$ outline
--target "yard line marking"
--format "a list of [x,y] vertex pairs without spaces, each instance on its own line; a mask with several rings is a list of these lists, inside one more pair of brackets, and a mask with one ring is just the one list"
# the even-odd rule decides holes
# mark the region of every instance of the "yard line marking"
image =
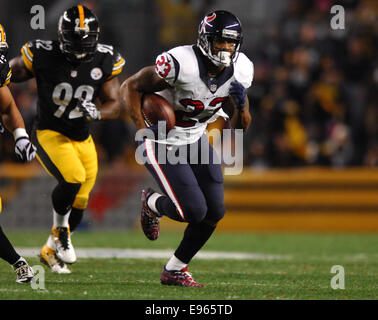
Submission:
[[[133,249],[98,248],[77,248],[75,251],[78,258],[121,258],[144,259],[157,258],[155,259],[170,258],[174,252],[174,250],[155,250]],[[271,260],[289,259],[293,258],[289,255],[268,254],[256,253],[228,252],[204,251],[198,253],[195,257],[199,259],[221,259],[244,260]],[[17,252],[24,257],[36,257],[40,252],[40,248],[16,248]]]

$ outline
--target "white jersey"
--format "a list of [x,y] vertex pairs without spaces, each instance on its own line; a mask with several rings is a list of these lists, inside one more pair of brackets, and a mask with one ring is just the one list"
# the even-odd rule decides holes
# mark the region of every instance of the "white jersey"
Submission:
[[160,140],[155,142],[173,145],[181,145],[194,143],[203,135],[209,122],[213,122],[220,116],[226,119],[228,116],[221,108],[222,104],[228,97],[231,82],[236,81],[240,82],[246,89],[250,87],[252,82],[254,69],[253,64],[243,53],[239,53],[238,58],[234,64],[227,68],[216,78],[210,78],[205,67],[202,54],[198,48],[194,45],[188,45],[174,48],[159,55],[156,60],[156,73],[165,80],[172,87],[156,93],[167,99],[174,108],[176,117],[176,125],[174,129],[170,131],[166,140]]

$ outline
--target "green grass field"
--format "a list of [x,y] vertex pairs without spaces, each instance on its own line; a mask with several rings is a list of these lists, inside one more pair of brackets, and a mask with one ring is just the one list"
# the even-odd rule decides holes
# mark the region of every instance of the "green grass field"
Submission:
[[[240,234],[223,233],[217,232],[201,251],[212,251],[254,253],[284,256],[277,259],[265,259],[233,260],[227,259],[207,260],[194,258],[189,268],[195,280],[205,285],[205,288],[186,288],[162,286],[158,280],[163,266],[167,259],[129,259],[79,258],[77,263],[71,266],[72,274],[64,275],[55,274],[46,269],[45,278],[45,290],[33,290],[29,284],[15,284],[15,273],[5,261],[0,260],[0,299],[88,299],[179,300],[268,300],[285,299],[294,300],[313,299],[331,300],[338,299],[377,300],[378,296],[378,235],[372,234]],[[75,248],[94,248],[175,249],[181,238],[181,232],[166,232],[162,231],[160,238],[154,242],[147,240],[141,231],[123,232],[93,232],[78,231],[72,237]],[[47,232],[9,232],[5,230],[12,243],[17,247],[41,247],[47,237]],[[333,276],[330,268],[335,265],[342,265],[345,271],[345,290],[332,290],[330,283]],[[41,264],[37,257],[27,257],[28,262],[33,266]]]

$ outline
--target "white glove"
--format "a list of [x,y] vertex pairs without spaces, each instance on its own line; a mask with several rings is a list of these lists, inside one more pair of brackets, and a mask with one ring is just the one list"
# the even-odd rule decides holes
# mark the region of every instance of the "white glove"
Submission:
[[36,154],[36,150],[35,146],[31,143],[25,129],[21,128],[19,128],[14,131],[15,143],[15,152],[18,159],[23,162],[28,162],[34,159]]
[[99,110],[97,108],[95,104],[88,100],[80,100],[78,105],[79,109],[79,110],[83,112],[84,116],[86,116],[87,120],[91,121],[96,120],[100,120],[101,118],[101,114]]

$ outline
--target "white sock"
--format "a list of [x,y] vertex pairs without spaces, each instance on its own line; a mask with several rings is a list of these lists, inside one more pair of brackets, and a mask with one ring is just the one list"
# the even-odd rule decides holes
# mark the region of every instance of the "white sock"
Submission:
[[64,215],[62,215],[58,214],[53,208],[53,225],[56,227],[64,227],[68,228],[69,224],[69,218],[71,210],[70,210]]
[[149,196],[149,197],[147,201],[147,205],[151,210],[160,215],[156,207],[156,202],[158,198],[162,196],[162,195],[156,192]]
[[186,267],[187,265],[188,264],[184,263],[173,255],[165,266],[166,270],[180,270]]
[[26,263],[27,263],[25,259],[22,257],[20,257],[13,265],[17,264],[18,262],[23,261]]
[[55,241],[54,240],[51,234],[50,234],[48,239],[46,243],[46,245],[54,250],[56,249]]

